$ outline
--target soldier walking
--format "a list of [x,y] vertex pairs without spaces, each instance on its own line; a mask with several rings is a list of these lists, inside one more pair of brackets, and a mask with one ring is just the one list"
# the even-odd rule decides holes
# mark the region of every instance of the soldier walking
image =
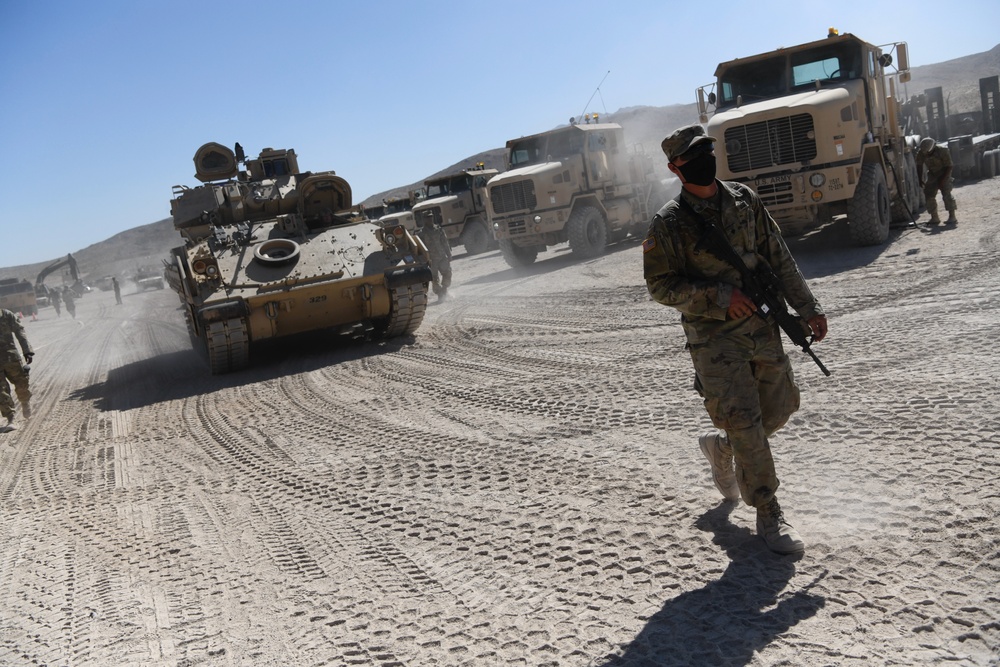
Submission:
[[778,227],[755,193],[744,184],[717,180],[713,141],[699,124],[678,129],[661,142],[671,172],[679,177],[683,192],[654,215],[643,248],[644,274],[652,299],[681,311],[681,320],[696,373],[695,384],[714,425],[721,430],[701,437],[698,444],[711,465],[714,483],[727,501],[742,500],[757,511],[757,531],[771,551],[784,554],[802,552],[805,546],[797,531],[787,522],[775,495],[779,484],[768,438],[799,408],[800,392],[794,381],[790,362],[783,350],[779,327],[772,321],[755,315],[758,306],[741,291],[742,279],[738,269],[705,249],[703,242],[706,222],[714,223],[751,270],[766,262],[779,280],[784,299],[807,321],[816,342],[827,334],[827,320],[784,243]]
[[[0,427],[0,432],[8,432],[15,428],[13,424],[15,407],[8,382],[13,385],[21,407],[22,414],[25,419],[29,418],[31,413],[30,402],[31,395],[28,378],[28,366],[32,362],[34,353],[27,339],[22,325],[14,313],[6,309],[0,309],[0,415],[6,419],[6,424]],[[18,343],[24,359],[19,355],[17,347]]]
[[61,298],[60,293],[58,289],[51,289],[49,293],[50,302],[54,308],[55,312],[57,313],[57,317],[61,317]]
[[[920,184],[923,188],[926,199],[926,208],[930,216],[929,224],[938,226],[941,222],[938,216],[936,197],[939,189],[949,216],[945,224],[958,225],[955,213],[957,205],[952,193],[952,178],[953,164],[949,149],[946,145],[937,144],[933,138],[927,137],[920,142],[919,148],[916,158]],[[926,179],[923,173],[926,166]]]
[[67,310],[75,320],[75,302],[74,295],[71,289],[67,287],[64,289],[63,296],[63,300],[65,304]]
[[116,277],[112,277],[112,284],[117,305],[122,305],[121,290],[120,285]]
[[430,265],[433,283],[432,287],[440,302],[445,299],[452,280],[451,258],[452,254],[450,244],[442,227],[434,222],[429,211],[426,215],[416,216],[417,234],[427,248],[430,256]]

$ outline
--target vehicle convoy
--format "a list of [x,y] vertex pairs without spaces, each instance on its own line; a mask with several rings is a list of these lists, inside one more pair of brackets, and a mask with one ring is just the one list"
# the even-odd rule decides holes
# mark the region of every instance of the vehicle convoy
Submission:
[[667,189],[654,173],[653,158],[640,150],[626,151],[623,126],[613,123],[599,123],[595,115],[592,123],[575,123],[550,131],[508,141],[506,145],[507,170],[489,181],[490,220],[503,257],[512,268],[530,265],[545,248],[568,241],[575,256],[589,258],[602,253],[608,243],[623,240],[630,234],[644,236],[652,215],[670,198]]
[[495,169],[487,169],[482,162],[473,167],[425,181],[425,199],[414,205],[412,210],[414,217],[427,216],[442,227],[452,246],[463,245],[469,255],[478,254],[497,247],[489,224],[486,199],[486,186],[490,179],[499,172]]
[[[782,229],[790,235],[799,234],[846,213],[850,238],[857,245],[877,245],[886,242],[891,221],[909,221],[920,207],[921,199],[915,156],[921,136],[904,136],[895,88],[910,79],[906,42],[897,42],[882,48],[831,28],[828,38],[718,64],[715,83],[696,90],[699,117],[709,135],[717,138],[718,178],[742,182],[754,189]],[[708,104],[716,108],[709,120]],[[898,62],[893,73],[893,51]]]
[[38,306],[35,289],[28,280],[16,278],[0,279],[0,307],[15,313],[20,313],[24,316],[37,316]]
[[173,222],[186,244],[173,249],[165,270],[167,281],[180,297],[194,345],[206,352],[213,375],[238,370],[248,364],[252,344],[320,329],[348,335],[388,338],[414,333],[424,317],[430,273],[426,248],[401,226],[380,227],[353,214],[351,185],[332,171],[300,172],[294,150],[265,148],[256,159],[247,159],[239,143],[233,151],[217,143],[207,143],[195,153],[196,178],[204,184],[196,187],[174,186],[171,207]]
[[418,190],[410,191],[407,196],[388,198],[384,200],[384,214],[378,218],[379,225],[389,225],[400,224],[408,230],[412,232],[416,231],[415,218],[412,210],[415,205],[424,198],[424,188]]

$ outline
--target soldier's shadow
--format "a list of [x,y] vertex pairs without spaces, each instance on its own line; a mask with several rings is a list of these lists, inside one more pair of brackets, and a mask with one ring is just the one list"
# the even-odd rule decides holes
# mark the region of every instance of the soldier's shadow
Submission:
[[713,542],[723,548],[731,559],[728,567],[720,578],[698,590],[687,592],[669,601],[651,618],[637,636],[619,653],[598,663],[603,667],[720,666],[733,667],[751,664],[756,653],[799,622],[816,614],[825,605],[825,599],[808,591],[816,582],[779,600],[779,595],[795,573],[795,557],[772,555],[749,529],[736,526],[728,519],[734,505],[725,503],[700,517],[696,523],[697,528],[713,532]]

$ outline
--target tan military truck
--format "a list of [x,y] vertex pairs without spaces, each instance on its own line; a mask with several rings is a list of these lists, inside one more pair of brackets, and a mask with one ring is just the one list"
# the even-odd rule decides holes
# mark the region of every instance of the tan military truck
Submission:
[[425,181],[426,198],[412,208],[414,217],[426,216],[443,228],[452,246],[464,245],[469,255],[479,254],[496,247],[496,243],[490,230],[486,199],[486,186],[490,179],[499,172],[495,169],[487,169],[482,162],[473,167]]
[[383,205],[384,214],[378,218],[378,223],[382,225],[386,224],[391,225],[398,224],[412,232],[416,231],[415,219],[412,210],[415,205],[424,198],[424,188],[409,192],[405,197],[390,197],[385,199]]
[[16,278],[0,279],[0,308],[27,316],[35,316],[38,311],[38,305],[35,289],[28,280]]
[[545,248],[568,241],[574,255],[585,258],[601,254],[608,243],[623,240],[630,234],[644,235],[652,215],[670,198],[667,190],[654,173],[653,158],[639,149],[627,150],[622,126],[615,123],[600,123],[596,117],[587,117],[595,122],[575,123],[549,131],[508,141],[506,145],[507,171],[492,178],[489,184],[490,220],[503,257],[512,268],[530,265]]
[[[699,117],[709,135],[717,138],[718,178],[746,183],[756,191],[781,228],[792,236],[846,214],[851,241],[858,245],[877,245],[886,242],[891,222],[909,220],[921,204],[915,155],[920,136],[904,136],[896,87],[910,78],[906,43],[899,42],[879,47],[831,28],[827,38],[718,64],[715,83],[696,89]],[[898,61],[893,69],[893,51]],[[715,107],[710,119],[709,106]]]

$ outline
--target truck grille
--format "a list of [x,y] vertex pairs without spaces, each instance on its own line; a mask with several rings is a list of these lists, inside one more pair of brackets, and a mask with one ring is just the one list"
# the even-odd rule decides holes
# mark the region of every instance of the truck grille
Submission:
[[530,180],[521,180],[490,187],[490,197],[494,213],[499,214],[515,211],[535,209],[537,202],[534,189],[534,182]]
[[813,159],[817,154],[815,140],[813,136],[813,120],[810,114],[801,114],[793,116],[728,128],[724,135],[729,172],[736,173],[770,168],[779,165],[800,162]]
[[792,203],[794,200],[792,189],[792,185],[789,181],[780,183],[762,186],[757,186],[757,193],[765,207],[770,207],[782,204]]

